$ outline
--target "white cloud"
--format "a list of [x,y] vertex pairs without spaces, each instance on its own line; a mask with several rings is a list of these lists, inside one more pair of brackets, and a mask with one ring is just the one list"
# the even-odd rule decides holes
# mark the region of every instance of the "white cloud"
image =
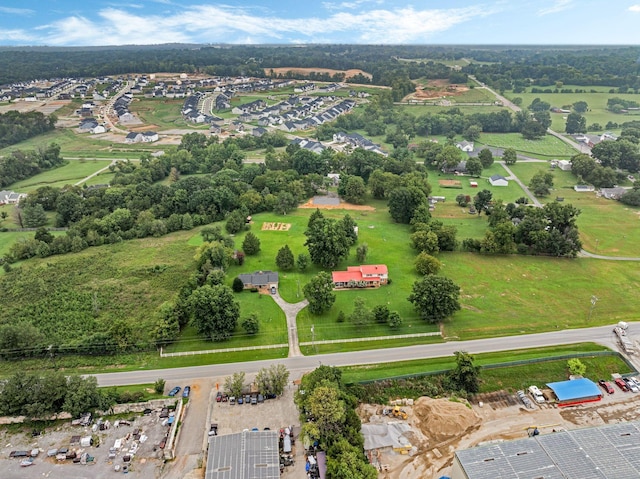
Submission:
[[35,14],[35,11],[30,9],[15,8],[9,7],[0,7],[0,13],[5,13],[11,15],[23,15],[27,16]]
[[571,8],[573,5],[573,0],[555,0],[551,6],[538,10],[538,16],[542,16],[550,14],[558,13],[567,9]]
[[289,18],[260,14],[244,8],[225,6],[202,5],[181,8],[173,14],[153,15],[144,15],[139,12],[134,13],[118,8],[106,8],[100,11],[98,20],[91,20],[82,16],[72,16],[39,28],[48,34],[39,41],[54,45],[91,45],[154,44],[172,42],[224,43],[307,42],[329,43],[335,41],[344,41],[347,34],[349,41],[363,43],[417,43],[426,42],[436,34],[447,30],[458,24],[495,13],[483,5],[464,8],[418,10],[413,7],[344,12],[337,12],[324,18]]
[[633,5],[628,8],[629,11],[632,12],[636,13],[640,13],[640,4],[635,4],[637,5]]
[[36,44],[38,43],[38,40],[23,30],[17,29],[5,30],[7,29],[0,29],[0,42],[15,42],[25,44],[29,43]]

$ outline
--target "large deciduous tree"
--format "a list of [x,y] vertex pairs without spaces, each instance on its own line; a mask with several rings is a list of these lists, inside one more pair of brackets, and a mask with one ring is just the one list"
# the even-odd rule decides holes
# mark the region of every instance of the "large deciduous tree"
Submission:
[[456,311],[460,309],[459,299],[460,287],[454,283],[451,279],[439,276],[429,275],[418,280],[413,284],[412,291],[408,298],[422,318],[431,323],[438,323],[450,316]]
[[408,224],[411,220],[417,208],[422,204],[426,203],[427,199],[425,194],[419,189],[415,187],[401,187],[395,189],[390,193],[388,202],[389,212],[394,221],[401,223]]
[[566,133],[570,134],[581,133],[587,133],[586,118],[578,113],[570,113],[567,117],[565,128]]
[[517,153],[515,149],[511,148],[506,148],[503,153],[502,159],[506,165],[512,165],[516,163],[517,159]]
[[469,393],[475,393],[479,391],[480,382],[479,373],[481,367],[474,365],[473,356],[466,352],[462,351],[455,351],[456,361],[456,367],[450,373],[449,377],[455,386]]
[[550,194],[550,191],[553,186],[553,181],[554,177],[552,173],[543,171],[539,171],[530,179],[529,187],[536,196],[546,196]]
[[192,314],[192,321],[198,332],[212,341],[221,341],[229,339],[236,328],[240,310],[239,305],[234,299],[232,290],[228,287],[224,285],[217,285],[213,286],[205,285],[194,290],[189,298],[189,304]]
[[348,256],[350,247],[355,243],[353,226],[356,223],[346,219],[339,221],[325,218],[318,210],[309,219],[307,231],[304,233],[307,238],[305,242],[312,262],[319,265],[324,268],[332,268],[340,261]]
[[326,272],[320,272],[315,276],[304,286],[303,290],[305,297],[309,302],[309,311],[313,314],[319,315],[329,310],[335,301],[336,297],[335,293],[333,291],[333,283],[331,275]]

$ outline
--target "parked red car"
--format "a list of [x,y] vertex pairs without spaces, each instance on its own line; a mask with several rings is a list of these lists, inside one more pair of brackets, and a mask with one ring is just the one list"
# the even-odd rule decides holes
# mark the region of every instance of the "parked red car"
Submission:
[[624,381],[624,380],[620,378],[616,378],[614,382],[621,390],[626,392],[627,391],[629,390],[628,387]]
[[610,383],[602,379],[598,381],[598,383],[608,394],[612,394],[615,392],[613,387]]

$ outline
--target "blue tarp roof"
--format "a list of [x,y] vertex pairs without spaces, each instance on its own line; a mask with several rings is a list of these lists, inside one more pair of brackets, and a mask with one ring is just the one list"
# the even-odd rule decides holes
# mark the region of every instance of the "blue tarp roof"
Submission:
[[561,402],[567,401],[578,400],[586,398],[592,398],[598,396],[602,396],[602,393],[596,384],[592,381],[586,378],[579,379],[551,383],[547,383],[547,386],[552,389],[555,394]]

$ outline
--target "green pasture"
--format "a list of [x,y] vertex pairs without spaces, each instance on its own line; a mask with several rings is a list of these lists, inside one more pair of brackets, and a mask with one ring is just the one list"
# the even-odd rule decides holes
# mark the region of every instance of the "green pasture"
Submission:
[[528,140],[523,138],[521,134],[517,133],[482,133],[479,141],[475,142],[477,147],[481,147],[485,145],[502,148],[513,148],[519,153],[529,156],[546,158],[550,159],[557,158],[568,158],[574,155],[578,152],[559,139],[550,135],[546,135],[542,138],[537,140]]
[[[288,340],[285,314],[270,296],[246,291],[235,295],[241,306],[241,318],[233,335],[229,341],[214,343],[204,340],[193,327],[187,327],[181,333],[177,343],[169,346],[164,350],[168,352],[190,351],[258,346],[276,344],[286,344]],[[258,313],[260,328],[259,333],[255,335],[248,335],[241,326],[242,318],[253,312]]]
[[[567,85],[562,88],[583,89],[590,93],[514,93],[508,92],[504,94],[510,99],[517,97],[523,98],[522,107],[527,108],[535,98],[539,98],[554,107],[570,109],[570,105],[579,101],[587,102],[589,109],[584,115],[587,120],[587,125],[594,123],[600,123],[604,129],[607,122],[611,121],[620,124],[628,121],[640,119],[640,112],[633,114],[617,114],[610,112],[606,109],[607,99],[616,97],[640,102],[640,96],[632,93],[623,94],[617,93],[609,93],[610,87],[573,86]],[[557,113],[551,113],[552,124],[551,128],[558,132],[564,132],[567,114]],[[590,91],[596,89],[596,94]]]
[[[341,368],[343,380],[347,383],[354,383],[366,381],[380,380],[389,378],[430,373],[451,369],[455,367],[455,355],[429,359],[420,359],[388,363],[348,366]],[[482,366],[534,359],[548,358],[573,354],[603,351],[608,351],[606,347],[593,343],[579,343],[574,344],[531,349],[510,350],[499,352],[473,354],[475,364]],[[483,381],[495,371],[503,377],[510,368],[491,369],[483,369],[481,373]],[[628,372],[628,367],[620,360],[619,370],[611,371],[623,373]],[[566,370],[566,359],[563,364]],[[587,358],[581,359],[584,363]],[[546,362],[540,364],[550,364]]]
[[88,157],[92,158],[99,157],[106,158],[123,156],[112,153],[111,148],[115,145],[111,142],[98,139],[94,136],[89,134],[80,134],[69,128],[64,128],[45,133],[6,148],[0,149],[0,156],[5,156],[16,150],[28,151],[46,147],[52,143],[57,143],[61,148],[61,153],[63,157]]
[[159,130],[178,128],[185,128],[193,125],[184,121],[181,114],[181,109],[184,103],[184,99],[150,99],[141,97],[130,103],[130,108],[131,112],[137,114],[142,121],[149,125],[156,125]]
[[57,168],[45,171],[30,178],[14,183],[8,187],[13,190],[27,193],[43,186],[47,186],[60,187],[73,184],[103,168],[111,163],[107,160],[103,160],[94,159],[90,160],[68,160],[67,164]]
[[[545,331],[580,328],[635,320],[640,301],[636,286],[640,280],[640,271],[635,262],[607,261],[586,258],[572,259],[515,255],[505,256],[495,256],[464,253],[440,253],[439,258],[444,264],[443,273],[461,286],[460,302],[462,309],[443,325],[444,337],[464,339],[534,333]],[[597,304],[590,315],[592,295],[598,298]]]
[[[386,335],[373,340],[319,344],[315,343],[311,345],[299,346],[303,355],[310,355],[334,353],[344,352],[345,350],[352,351],[357,351],[377,349],[381,349],[410,346],[428,344],[441,343],[443,341],[440,335],[406,338],[387,338],[388,333],[382,333]],[[408,330],[407,334],[415,332]]]
[[504,108],[499,106],[477,105],[460,105],[454,104],[451,106],[425,105],[419,104],[397,104],[393,107],[401,111],[411,114],[417,117],[429,114],[433,115],[443,113],[445,113],[453,108],[459,109],[463,114],[468,115],[476,113],[494,113],[499,111]]
[[525,163],[521,162],[509,167],[526,185],[537,171],[552,171],[554,176],[554,188],[548,198],[541,198],[542,202],[554,201],[556,197],[564,197],[564,204],[571,204],[582,211],[577,220],[584,249],[590,252],[608,256],[640,257],[640,251],[637,246],[640,242],[640,230],[637,226],[640,219],[640,208],[627,206],[619,202],[601,197],[597,197],[595,192],[577,192],[572,188],[577,182],[575,175],[569,171],[563,171],[559,169],[549,170],[548,163]]

